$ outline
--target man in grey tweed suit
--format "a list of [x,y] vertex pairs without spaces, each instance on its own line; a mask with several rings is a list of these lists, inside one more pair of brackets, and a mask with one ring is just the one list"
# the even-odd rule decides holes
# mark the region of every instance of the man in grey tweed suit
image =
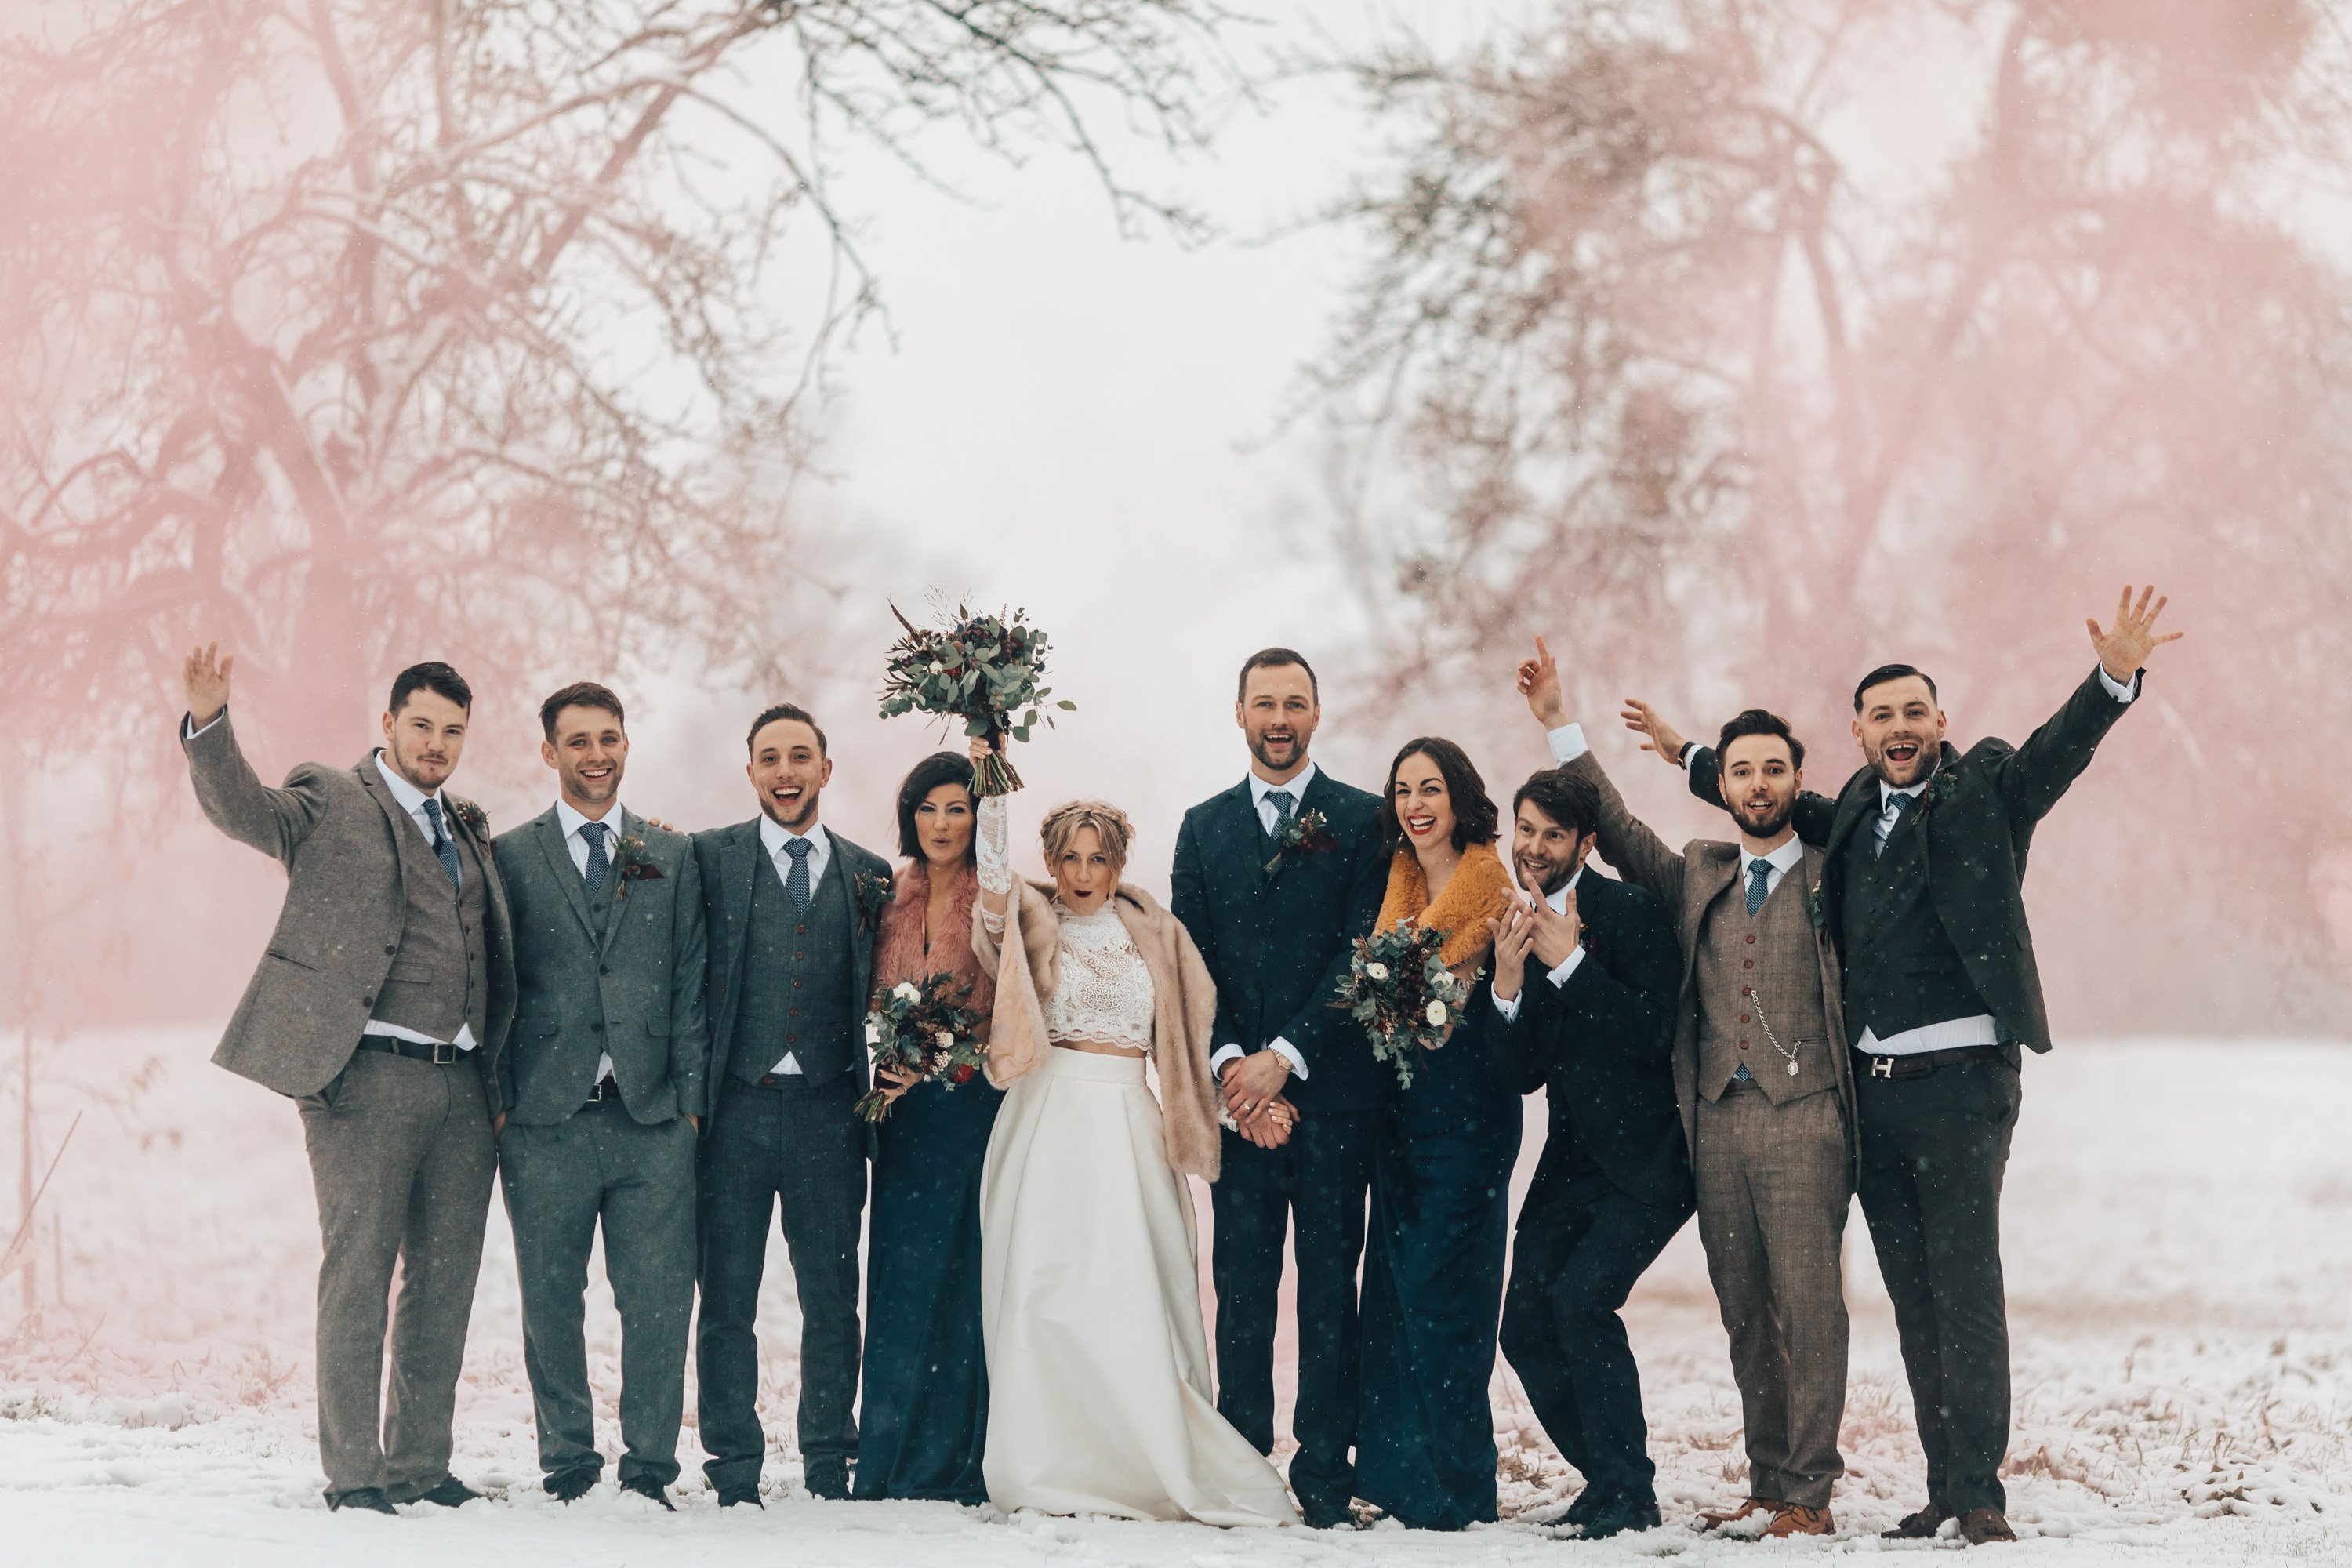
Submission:
[[[497,1062],[515,1005],[509,917],[478,808],[443,789],[463,752],[471,690],[446,664],[415,665],[397,677],[382,722],[384,745],[346,770],[303,763],[276,790],[263,785],[240,751],[227,710],[232,663],[210,646],[188,656],[182,736],[197,799],[216,827],[286,864],[289,886],[276,930],[213,1060],[299,1103],[323,1240],[316,1331],[320,1442],[330,1506],[383,1511],[414,1500],[457,1506],[478,1495],[449,1474],[453,1413],[495,1168],[492,1121]],[[387,1305],[396,1265],[402,1284],[390,1317],[390,1377],[385,1381]]]
[[519,1000],[515,1026],[499,1061],[499,1163],[517,1252],[526,1347],[545,1490],[566,1503],[585,1494],[601,1476],[584,1346],[583,1291],[601,1219],[606,1271],[622,1320],[621,1486],[669,1508],[666,1489],[675,1479],[696,1270],[696,1143],[708,1100],[704,909],[691,839],[626,811],[618,799],[629,749],[621,701],[606,687],[583,681],[553,693],[541,704],[542,755],[560,783],[556,805],[496,841],[513,915]]
[[756,1406],[760,1382],[755,1321],[772,1217],[780,1214],[802,1314],[798,1432],[807,1489],[817,1497],[845,1500],[858,1437],[854,1410],[860,1364],[858,1244],[866,1192],[867,1127],[853,1111],[868,1081],[864,1026],[872,985],[875,931],[892,889],[888,863],[819,824],[819,798],[833,772],[824,733],[805,710],[785,703],[761,712],[749,732],[747,771],[761,813],[746,822],[695,835],[709,936],[708,1007],[713,1045],[711,1128],[700,1152],[701,1305],[697,1334],[699,1425],[708,1476],[722,1505],[756,1504],[767,1443]]
[[1738,844],[1694,839],[1677,854],[1630,812],[1566,714],[1553,658],[1538,639],[1537,658],[1521,664],[1518,685],[1548,732],[1556,763],[1594,783],[1601,798],[1598,849],[1631,882],[1648,889],[1672,914],[1685,959],[1673,1063],[1678,1103],[1691,1150],[1700,1231],[1742,1401],[1751,1495],[1733,1510],[1704,1516],[1710,1528],[1769,1512],[1768,1536],[1834,1533],[1830,1497],[1843,1466],[1838,1447],[1847,1374],[1849,1332],[1841,1268],[1842,1239],[1855,1181],[1858,1137],[1836,951],[1819,912],[1822,852],[1798,840],[1790,822],[1801,784],[1802,746],[1779,717],[1753,709],[1723,727],[1724,794],[1740,831]]

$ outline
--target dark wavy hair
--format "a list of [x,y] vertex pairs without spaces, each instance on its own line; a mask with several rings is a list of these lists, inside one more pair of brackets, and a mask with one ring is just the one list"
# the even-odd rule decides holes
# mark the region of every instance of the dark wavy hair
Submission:
[[1511,805],[1515,815],[1522,805],[1530,803],[1553,822],[1580,838],[1599,832],[1601,812],[1599,788],[1590,778],[1563,766],[1537,771],[1517,790]]
[[[916,823],[916,812],[933,790],[946,784],[961,784],[970,794],[974,781],[972,766],[967,755],[941,750],[919,761],[899,786],[897,804],[900,856],[909,859],[921,858],[922,851]],[[976,854],[976,832],[973,841],[967,846],[966,859],[969,864]]]
[[1493,844],[1498,837],[1499,811],[1465,752],[1457,744],[1444,738],[1423,736],[1409,742],[1396,753],[1388,773],[1381,820],[1382,848],[1392,854],[1405,840],[1395,805],[1396,780],[1403,762],[1415,754],[1427,754],[1437,766],[1447,788],[1454,820],[1453,845],[1458,851],[1475,844]]
[[1780,737],[1788,747],[1792,766],[1801,769],[1805,753],[1803,743],[1795,735],[1786,721],[1767,710],[1752,709],[1742,711],[1723,725],[1718,737],[1717,754],[1719,762],[1732,740],[1744,737]]

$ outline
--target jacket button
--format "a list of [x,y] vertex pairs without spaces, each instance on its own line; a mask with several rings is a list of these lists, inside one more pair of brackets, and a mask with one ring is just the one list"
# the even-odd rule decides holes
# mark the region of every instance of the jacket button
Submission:
[[609,965],[601,966],[599,972],[600,975],[609,975],[612,972]]
[[1738,1048],[1742,1050],[1746,1050],[1749,1048],[1749,1042],[1743,1040],[1739,1042]]
[[601,1034],[604,1030],[604,1025],[601,1021],[591,1024],[592,1033],[597,1033]]
[[1745,996],[1752,994],[1752,987],[1745,985],[1741,986],[1741,994]]
[[396,944],[387,944],[384,948],[384,952],[387,956],[395,955],[397,951]]
[[807,929],[804,923],[796,926],[796,934],[805,934]]
[[798,989],[802,988],[803,984],[801,980],[795,979],[793,984],[794,989]]
[[790,1010],[789,1016],[800,1016],[800,1010],[796,1007]]
[[794,962],[804,962],[805,956],[803,952],[796,951],[793,955]]
[[372,1006],[374,999],[372,995],[363,995],[361,999],[363,1006]]

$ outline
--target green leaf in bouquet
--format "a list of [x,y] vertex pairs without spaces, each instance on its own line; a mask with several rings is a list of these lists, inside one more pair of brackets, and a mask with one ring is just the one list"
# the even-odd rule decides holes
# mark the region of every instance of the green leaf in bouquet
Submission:
[[1065,711],[1076,711],[1076,705],[1074,701],[1067,700],[1061,700],[1055,705],[1058,709]]

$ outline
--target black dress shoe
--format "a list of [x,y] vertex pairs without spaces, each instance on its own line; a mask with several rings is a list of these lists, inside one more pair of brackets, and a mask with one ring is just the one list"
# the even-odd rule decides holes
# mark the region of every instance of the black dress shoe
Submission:
[[814,1497],[830,1500],[847,1500],[851,1495],[846,1464],[841,1461],[808,1465],[804,1476],[804,1483],[808,1491]]
[[382,1489],[377,1488],[360,1488],[338,1495],[330,1494],[327,1500],[331,1511],[354,1510],[394,1515],[395,1510]]
[[745,1486],[718,1488],[718,1503],[722,1509],[741,1505],[747,1505],[764,1510],[764,1505],[756,1488]]
[[1561,1522],[1572,1525],[1581,1526],[1588,1523],[1604,1509],[1610,1500],[1608,1492],[1601,1487],[1589,1484],[1570,1505]]
[[543,1487],[547,1494],[557,1501],[568,1504],[586,1495],[596,1485],[601,1474],[600,1468],[582,1467],[554,1473],[545,1478]]
[[1621,1533],[1655,1529],[1662,1525],[1662,1515],[1654,1502],[1641,1502],[1620,1499],[1608,1503],[1582,1525],[1581,1538],[1588,1540],[1606,1539]]
[[620,1484],[623,1490],[649,1499],[667,1510],[675,1511],[675,1507],[667,1497],[662,1485],[647,1475],[623,1479]]
[[1899,1540],[1928,1539],[1936,1536],[1944,1522],[1952,1516],[1938,1506],[1931,1505],[1905,1517],[1894,1527],[1882,1532],[1882,1539]]
[[461,1482],[453,1476],[446,1476],[435,1487],[415,1498],[414,1501],[454,1509],[481,1498],[483,1494]]
[[1301,1500],[1301,1511],[1304,1521],[1308,1528],[1316,1530],[1355,1530],[1362,1527],[1351,1506],[1343,1503],[1335,1505],[1325,1501]]

